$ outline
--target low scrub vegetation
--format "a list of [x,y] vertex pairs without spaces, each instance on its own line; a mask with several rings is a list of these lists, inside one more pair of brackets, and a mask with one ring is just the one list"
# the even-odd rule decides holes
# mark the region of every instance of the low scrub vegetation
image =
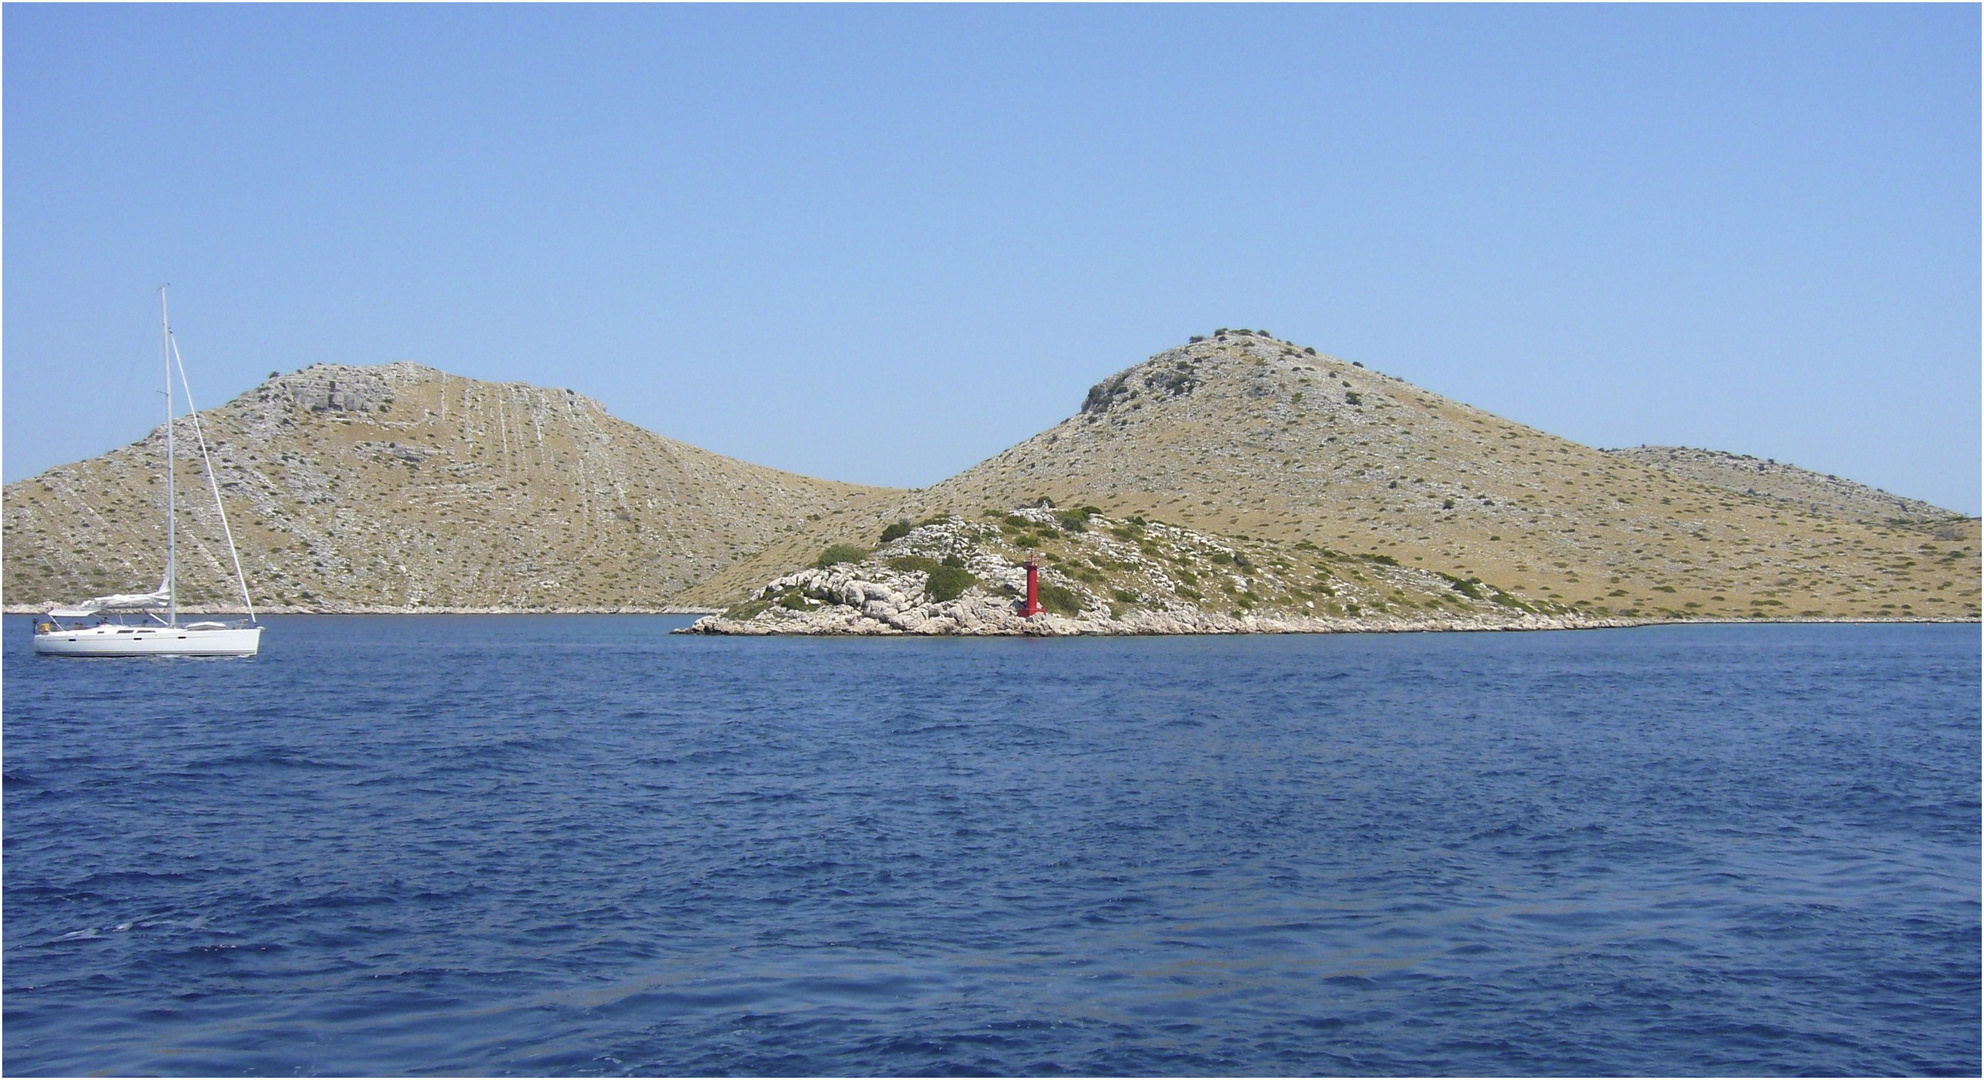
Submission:
[[1042,581],[1038,587],[1038,600],[1043,610],[1057,614],[1071,617],[1079,615],[1084,608],[1080,594],[1071,589]]
[[965,591],[980,582],[963,565],[962,561],[953,555],[942,562],[922,556],[905,556],[889,560],[888,566],[902,572],[917,571],[927,575],[925,593],[929,600],[941,603],[956,599]]
[[843,563],[858,562],[869,554],[868,550],[855,544],[833,544],[825,549],[816,561],[815,566],[820,569]]
[[972,586],[978,584],[978,579],[963,567],[944,564],[929,573],[926,593],[933,602],[946,602],[955,599]]

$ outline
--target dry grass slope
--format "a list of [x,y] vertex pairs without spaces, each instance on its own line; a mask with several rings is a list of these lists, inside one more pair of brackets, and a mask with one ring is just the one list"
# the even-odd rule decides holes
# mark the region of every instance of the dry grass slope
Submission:
[[[256,602],[272,609],[638,609],[670,606],[686,588],[818,518],[898,497],[900,492],[821,480],[750,465],[652,434],[609,416],[599,403],[569,391],[472,381],[407,363],[375,367],[320,365],[271,380],[202,417]],[[131,446],[5,487],[5,601],[18,607],[153,584],[163,564],[163,428]],[[177,480],[185,497],[180,537],[182,595],[192,604],[226,605],[233,596],[225,548],[187,420],[177,427]]]
[[875,542],[884,523],[951,512],[969,518],[1047,497],[1062,506],[1092,503],[1114,518],[1144,516],[1219,536],[1266,539],[1394,558],[1402,565],[1491,583],[1531,602],[1559,604],[1595,614],[1669,618],[1979,618],[1979,522],[1784,466],[1746,473],[1733,456],[1694,451],[1608,453],[1519,425],[1370,370],[1259,333],[1229,330],[1160,354],[1095,386],[1078,414],[949,480],[883,505],[848,509],[691,589],[704,603],[724,603],[809,560],[829,541]]

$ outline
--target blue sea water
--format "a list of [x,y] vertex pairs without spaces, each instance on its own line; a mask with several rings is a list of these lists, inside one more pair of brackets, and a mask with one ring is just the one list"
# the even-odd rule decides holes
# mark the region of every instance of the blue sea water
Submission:
[[1980,634],[1977,626],[1703,626],[1561,633],[1046,640],[770,640],[669,636],[679,618],[273,617],[254,660],[75,661],[32,656],[25,619],[4,623],[4,916],[0,1008],[7,1074],[1978,1074],[1980,1057]]

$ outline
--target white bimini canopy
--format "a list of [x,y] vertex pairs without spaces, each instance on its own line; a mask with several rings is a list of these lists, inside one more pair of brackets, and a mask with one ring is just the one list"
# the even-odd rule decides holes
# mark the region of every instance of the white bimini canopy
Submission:
[[52,608],[49,614],[56,618],[84,618],[103,612],[139,611],[166,608],[170,602],[169,590],[163,584],[159,590],[143,594],[114,594],[90,599],[73,606]]

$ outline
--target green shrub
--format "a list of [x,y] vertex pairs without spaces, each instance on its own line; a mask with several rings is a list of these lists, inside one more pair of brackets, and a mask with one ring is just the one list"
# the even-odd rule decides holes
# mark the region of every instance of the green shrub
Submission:
[[802,594],[795,590],[787,592],[780,596],[777,602],[780,607],[791,610],[800,611],[811,610],[814,605]]
[[912,528],[911,523],[906,519],[901,519],[884,528],[880,536],[880,542],[885,544],[908,535]]
[[1070,589],[1042,581],[1038,586],[1038,599],[1043,609],[1050,612],[1067,616],[1079,615],[1083,608],[1081,595]]
[[928,573],[927,594],[933,602],[946,602],[955,599],[972,586],[978,584],[978,579],[962,567],[940,564]]
[[1457,592],[1472,599],[1478,600],[1482,598],[1477,586],[1481,583],[1479,579],[1464,579],[1442,572],[1436,572],[1439,577],[1443,579]]
[[888,565],[893,569],[904,572],[917,571],[927,575],[926,594],[933,602],[944,602],[955,599],[971,586],[980,582],[964,568],[962,560],[953,554],[941,562],[922,556],[904,556],[889,560]]
[[837,564],[860,561],[869,554],[867,549],[851,544],[834,544],[825,549],[816,561],[815,567],[821,569]]
[[1127,373],[1121,373],[1090,388],[1084,400],[1081,411],[1085,414],[1093,415],[1107,410],[1120,397],[1124,394],[1127,380]]

